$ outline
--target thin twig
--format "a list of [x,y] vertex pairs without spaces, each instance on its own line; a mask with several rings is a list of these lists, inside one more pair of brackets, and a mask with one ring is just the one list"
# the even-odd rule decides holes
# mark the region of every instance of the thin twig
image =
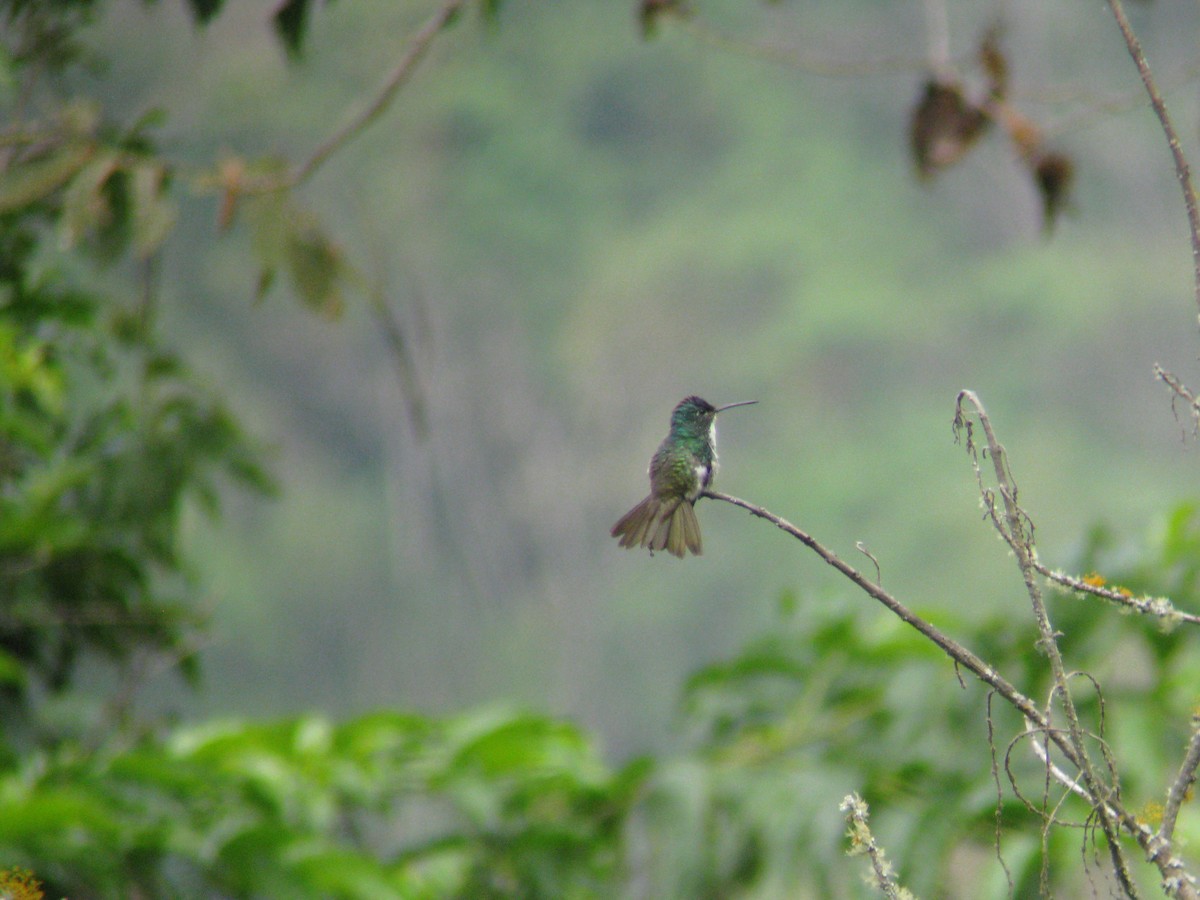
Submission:
[[1167,842],[1171,842],[1179,810],[1197,777],[1197,770],[1200,766],[1200,718],[1194,715],[1192,720],[1193,730],[1188,749],[1177,776],[1169,789],[1163,812],[1159,834],[1160,838]]
[[994,690],[987,693],[986,710],[987,737],[991,763],[991,772],[997,793],[994,817],[994,847],[995,855],[1004,873],[1009,890],[1009,895],[1013,897],[1015,889],[1011,871],[1003,856],[1002,847],[1003,815],[1004,798],[1002,784],[1000,778],[995,739],[995,730],[992,709],[992,702],[995,695]]
[[[1027,739],[1036,741],[1037,735],[1050,736],[1052,740],[1057,736],[1062,736],[1065,741],[1065,733],[1058,729],[1050,730],[1032,728],[1026,719],[1026,729],[1012,738],[1006,748],[1004,759],[1004,770],[1014,795],[1025,807],[1028,811],[1042,819],[1045,826],[1076,828],[1086,827],[1085,823],[1075,822],[1059,817],[1058,813],[1062,806],[1066,796],[1060,798],[1050,809],[1050,786],[1060,778],[1046,770],[1040,807],[1025,796],[1012,766],[1013,754]],[[1084,789],[1078,788],[1079,795],[1091,805],[1091,799]],[[1035,754],[1039,759],[1043,758],[1042,752],[1035,750]],[[1063,777],[1070,781],[1070,777],[1063,773]],[[1077,793],[1073,788],[1070,793]]]
[[876,576],[876,583],[881,585],[882,579],[880,566],[878,560],[867,548],[864,541],[857,541],[855,545],[857,550],[871,560],[875,568]]
[[386,340],[402,397],[407,406],[408,417],[418,441],[428,438],[428,419],[426,409],[425,394],[418,377],[414,361],[405,332],[383,293],[381,286],[367,291],[373,313]]
[[[1190,414],[1193,421],[1192,432],[1194,436],[1200,428],[1200,399],[1174,375],[1162,368],[1159,364],[1155,364],[1153,370],[1155,377],[1165,383],[1173,391],[1172,408],[1174,412],[1176,399],[1181,399],[1188,404]],[[1183,437],[1186,441],[1186,431]]]
[[894,74],[898,72],[921,72],[927,70],[928,62],[912,57],[872,57],[864,59],[818,58],[807,55],[796,49],[763,44],[731,34],[693,15],[673,17],[672,21],[696,39],[719,50],[780,65],[818,77],[863,77]]
[[[1055,104],[1074,103],[1080,107],[1041,127],[1043,136],[1049,138],[1085,129],[1097,123],[1142,107],[1145,101],[1144,88],[1140,87],[1102,97],[1096,96],[1091,89],[1065,86],[1057,90],[1042,88],[1035,90],[1017,92],[1012,96],[1012,100],[1038,104]],[[1158,81],[1163,85],[1161,89],[1164,95],[1194,82],[1200,74],[1200,63],[1194,63]]]
[[[1132,836],[1162,876],[1161,885],[1168,896],[1184,900],[1200,900],[1195,880],[1181,860],[1173,855],[1171,841],[1153,831],[1124,808],[1118,790],[1103,783],[1086,755],[1085,736],[1076,716],[1074,726],[1066,732],[1052,726],[1048,714],[982,659],[907,608],[903,603],[797,526],[766,509],[733,496],[710,490],[700,495],[735,505],[770,523],[800,541],[859,588],[934,643],[956,663],[989,686],[1016,710],[1081,773],[1083,787],[1105,833],[1114,869],[1125,893],[1132,898],[1138,896],[1119,844],[1120,830]],[[1038,573],[1031,541],[1033,525],[1016,502],[1016,488],[1007,469],[1006,457],[976,396],[965,391],[958,397],[956,427],[966,430],[969,442],[971,422],[966,416],[962,404],[968,401],[975,409],[989,441],[983,455],[992,457],[1006,509],[1002,518],[992,504],[992,515],[1001,533],[1025,551],[1016,550],[1031,598],[1039,602],[1046,631],[1050,628],[1036,580]],[[1064,687],[1067,677],[1059,656],[1060,677],[1055,677],[1064,710],[1075,710]],[[1043,632],[1042,645],[1056,649],[1053,631]],[[970,447],[976,467],[975,446]]]
[[[1081,767],[1072,741],[1059,729],[1053,728],[1039,707],[978,656],[912,612],[893,596],[801,529],[766,509],[733,496],[706,489],[700,496],[731,503],[770,523],[803,543],[866,594],[879,602],[941,649],[958,665],[970,671],[980,680],[991,687],[1047,737],[1072,765]],[[1178,900],[1200,900],[1193,877],[1187,871],[1183,862],[1171,854],[1171,842],[1163,839],[1121,806],[1118,798],[1111,797],[1106,805],[1124,828],[1137,842],[1147,857],[1160,871],[1164,892]]]
[[466,0],[447,0],[427,21],[414,36],[407,46],[404,54],[378,93],[368,106],[318,146],[309,157],[292,171],[289,181],[293,186],[306,180],[336,151],[368,126],[386,110],[401,87],[406,83],[429,48],[435,36],[444,29],[465,4]]
[[951,64],[949,23],[945,0],[923,0],[923,10],[925,19],[928,51],[928,65],[932,71],[941,74],[948,72]]
[[1141,46],[1126,16],[1121,0],[1108,0],[1109,6],[1125,41],[1129,53],[1139,73],[1144,87],[1163,130],[1173,158],[1175,171],[1183,194],[1191,237],[1194,273],[1194,287],[1196,303],[1200,309],[1200,215],[1189,165],[1183,152],[1179,138],[1167,111],[1165,103],[1152,74]]
[[[1078,773],[1072,777],[1051,760],[1049,749],[1046,743],[1038,738],[1040,732],[1032,727],[1032,723],[1026,720],[1026,734],[1031,737],[1034,749],[1034,753],[1045,766],[1051,778],[1072,793],[1076,794],[1094,808],[1098,803],[1079,782],[1080,777]],[[1115,811],[1110,808],[1110,815],[1116,815]]]

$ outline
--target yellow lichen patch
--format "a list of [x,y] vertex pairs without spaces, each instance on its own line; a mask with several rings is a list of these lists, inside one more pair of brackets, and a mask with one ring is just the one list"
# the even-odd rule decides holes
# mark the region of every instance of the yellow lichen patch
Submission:
[[1162,804],[1156,801],[1148,801],[1142,808],[1137,817],[1139,820],[1156,828],[1161,824],[1163,811]]
[[17,867],[13,867],[8,869],[0,871],[0,898],[7,900],[42,900],[44,893],[41,889],[42,883],[34,877],[31,871]]

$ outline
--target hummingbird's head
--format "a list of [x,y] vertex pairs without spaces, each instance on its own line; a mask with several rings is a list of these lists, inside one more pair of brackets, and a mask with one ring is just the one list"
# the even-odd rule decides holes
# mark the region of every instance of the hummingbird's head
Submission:
[[709,426],[717,412],[717,408],[698,396],[689,396],[678,403],[671,414],[671,425],[673,430],[681,430],[702,433],[707,431]]
[[671,421],[672,430],[680,430],[698,433],[705,433],[710,429],[716,415],[722,411],[733,407],[753,404],[758,401],[744,401],[717,407],[702,398],[692,395],[679,402],[672,412]]

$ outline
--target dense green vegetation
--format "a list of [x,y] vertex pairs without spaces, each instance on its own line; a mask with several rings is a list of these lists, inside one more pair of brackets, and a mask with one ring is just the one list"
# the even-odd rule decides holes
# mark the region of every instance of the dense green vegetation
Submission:
[[[608,525],[644,492],[644,465],[680,396],[762,401],[722,427],[720,487],[770,506],[869,568],[857,541],[879,561],[882,582],[1041,700],[1051,689],[1018,573],[980,516],[974,476],[948,428],[957,389],[978,388],[1002,431],[1047,563],[1197,609],[1200,523],[1169,397],[1149,377],[1153,361],[1189,365],[1196,355],[1186,245],[1170,168],[1148,115],[1104,113],[1050,134],[1080,165],[1073,209],[1044,236],[1038,195],[1003,140],[989,135],[963,164],[923,186],[912,175],[904,133],[924,67],[835,80],[703,42],[702,33],[666,23],[644,42],[629,4],[470,3],[439,36],[392,108],[296,186],[287,173],[370,99],[432,9],[421,3],[258,4],[7,1],[0,76],[0,866],[31,871],[49,896],[588,897],[867,896],[861,860],[846,860],[841,798],[859,791],[904,883],[922,896],[1006,896],[1006,871],[1017,897],[1104,883],[1105,858],[1078,829],[1051,830],[1007,788],[1007,770],[1037,803],[1045,771],[1018,741],[1021,721],[927,643],[779,533],[721,503],[701,502],[706,556],[683,563],[617,551]],[[1051,600],[1066,653],[1105,688],[1077,702],[1119,760],[1125,800],[1150,822],[1187,739],[1200,658],[1192,636],[1065,593]],[[891,4],[762,4],[728,1],[704,10],[717,25],[812,59],[923,58],[924,27],[912,10]],[[1114,91],[1138,87],[1108,18],[1062,4],[1041,18],[1017,7],[1007,30],[1015,81],[1041,123],[1069,121],[1037,88],[1085,78]],[[1158,5],[1138,11],[1151,49],[1184,60],[1196,16]],[[993,12],[969,3],[951,12],[952,34],[966,54]],[[1186,806],[1177,831],[1185,848],[1198,828]],[[1070,797],[1064,815],[1080,822],[1087,807]]]

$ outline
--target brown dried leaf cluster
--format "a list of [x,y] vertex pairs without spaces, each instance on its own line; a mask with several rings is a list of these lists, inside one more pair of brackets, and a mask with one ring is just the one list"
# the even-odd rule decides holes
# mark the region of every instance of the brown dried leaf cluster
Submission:
[[998,29],[992,28],[983,36],[975,59],[986,82],[986,89],[979,99],[970,98],[958,75],[942,74],[929,76],[911,113],[909,128],[911,150],[918,175],[924,182],[963,159],[993,124],[1002,129],[1028,172],[1042,202],[1044,227],[1049,231],[1068,204],[1074,172],[1074,160],[1065,153],[1048,147],[1041,129],[1028,117],[1015,108],[1008,98],[1010,65],[1000,45]]

